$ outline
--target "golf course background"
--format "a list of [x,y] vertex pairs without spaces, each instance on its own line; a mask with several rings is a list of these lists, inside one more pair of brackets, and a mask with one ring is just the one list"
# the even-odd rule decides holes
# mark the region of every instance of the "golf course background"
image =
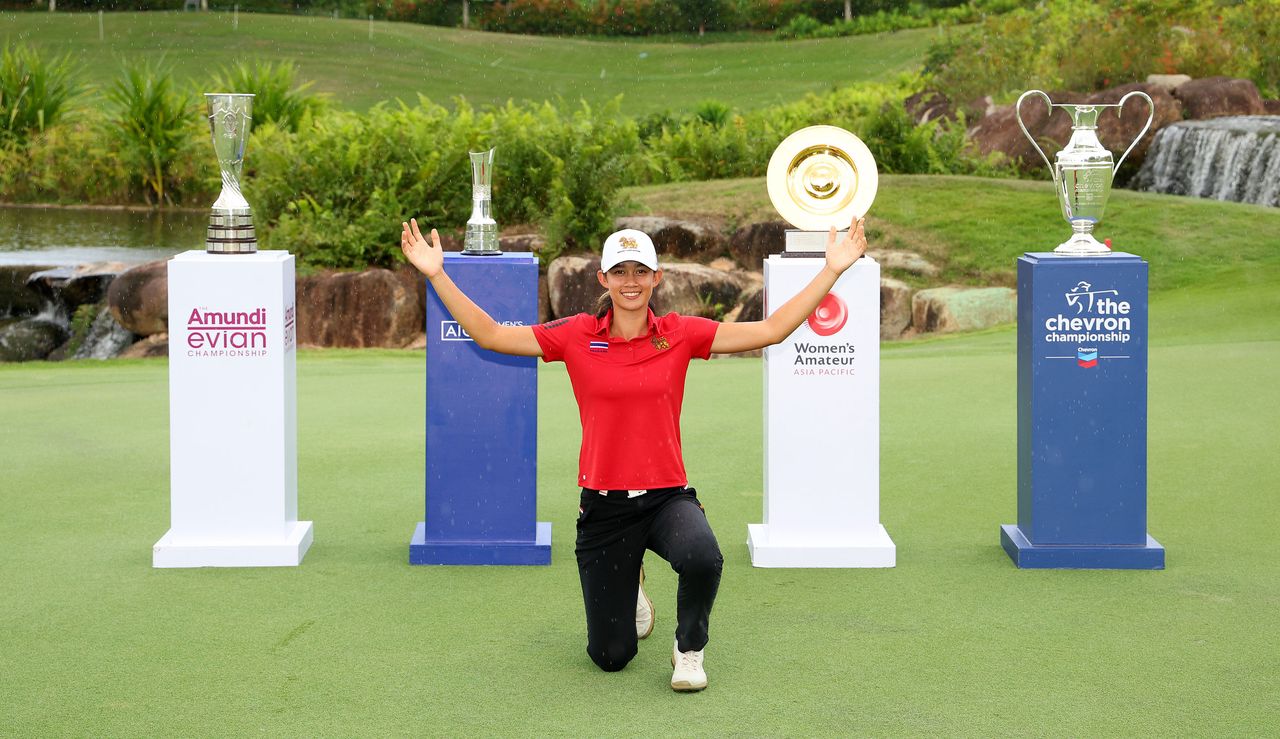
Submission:
[[[1168,548],[1168,570],[1152,572],[1018,571],[999,547],[998,525],[1015,521],[1015,337],[1012,326],[971,335],[883,345],[881,518],[898,545],[898,566],[890,570],[756,570],[749,565],[744,532],[761,518],[761,360],[728,359],[692,365],[683,422],[687,464],[726,557],[707,655],[710,688],[700,695],[673,696],[667,685],[676,580],[656,556],[648,568],[659,624],[630,667],[617,674],[601,674],[586,657],[580,595],[572,552],[578,422],[562,366],[539,367],[539,519],[553,522],[553,562],[549,568],[409,567],[407,541],[423,510],[423,360],[418,352],[305,350],[299,357],[299,517],[316,522],[316,542],[299,569],[153,570],[149,548],[168,527],[167,366],[156,360],[0,366],[5,472],[0,517],[5,598],[0,617],[0,724],[17,734],[286,734],[813,735],[817,734],[1258,735],[1270,732],[1280,706],[1274,688],[1280,639],[1280,565],[1269,548],[1280,507],[1276,497],[1280,274],[1275,254],[1192,228],[1188,236],[1138,237],[1134,250],[1151,260],[1153,292],[1150,336],[1149,532]],[[1276,233],[1273,209],[1117,192],[1116,217],[1157,225],[1186,208],[1225,211],[1221,221]],[[1031,231],[993,227],[984,262],[1009,264],[1047,231],[1033,223]],[[975,230],[1008,204],[1009,192],[978,189],[969,209],[950,208],[950,221]],[[211,468],[253,439],[209,439]],[[1047,184],[998,183],[1042,198],[1051,217]],[[940,203],[918,200],[922,212],[947,213]]]

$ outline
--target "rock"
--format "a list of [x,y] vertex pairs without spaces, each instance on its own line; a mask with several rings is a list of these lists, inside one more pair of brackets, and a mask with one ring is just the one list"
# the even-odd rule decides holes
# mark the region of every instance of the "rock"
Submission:
[[746,281],[743,277],[733,273],[727,273],[702,264],[673,263],[664,265],[662,283],[655,289],[653,301],[655,312],[660,315],[670,312],[719,319],[735,306]]
[[552,261],[547,270],[548,295],[552,319],[575,315],[582,312],[594,313],[596,301],[604,291],[598,281],[599,255],[563,255]]
[[939,272],[939,268],[915,252],[907,251],[890,251],[868,250],[867,255],[879,263],[883,269],[894,269],[929,277],[936,276]]
[[660,264],[668,260],[690,259],[706,263],[723,254],[726,248],[726,242],[720,231],[711,225],[685,220],[680,220],[658,216],[627,216],[615,220],[615,228],[620,229],[630,228],[639,230],[651,236],[658,253]]
[[117,358],[141,358],[168,357],[168,333],[156,333],[136,342],[119,354]]
[[1010,288],[1001,287],[971,288],[948,286],[918,291],[912,298],[912,328],[919,332],[935,332],[940,333],[980,329],[1016,321],[1016,292]]
[[33,274],[51,268],[43,266],[0,266],[0,317],[35,315],[40,312],[46,303],[46,299],[27,285],[28,278]]
[[1263,115],[1266,110],[1256,85],[1250,80],[1216,76],[1188,81],[1178,87],[1173,95],[1181,102],[1187,119],[1201,119],[1240,115]]
[[777,220],[744,225],[736,230],[729,240],[729,253],[737,263],[748,269],[761,270],[764,259],[771,254],[781,253],[785,247],[785,232],[790,226],[784,221]]
[[762,283],[747,285],[738,296],[739,305],[732,317],[726,315],[725,320],[739,322],[759,321],[764,319],[764,291]]
[[499,248],[503,253],[516,252],[529,252],[538,253],[545,245],[545,240],[539,233],[511,233],[499,235]]
[[422,330],[424,309],[415,280],[405,271],[393,272],[384,268],[351,273],[326,273],[299,278],[296,284],[297,318],[297,339],[299,344],[336,347],[404,347]]
[[735,271],[738,266],[733,260],[727,257],[720,257],[711,261],[707,266],[721,271],[730,272]]
[[1266,115],[1280,115],[1280,99],[1276,99],[1274,100],[1264,100],[1263,102],[1264,110]]
[[538,280],[538,323],[545,323],[551,320],[552,313],[551,308],[548,280],[546,274],[540,274]]
[[0,328],[0,362],[19,362],[43,359],[60,346],[67,338],[67,330],[53,321],[37,318],[28,318],[10,322]]
[[[1012,160],[1018,161],[1023,171],[1030,171],[1046,165],[1019,128],[1013,105],[998,109],[978,123],[970,132],[971,139],[983,155],[997,152]],[[1140,90],[1150,95],[1155,105],[1156,115],[1147,134],[1141,139],[1126,161],[1137,165],[1143,159],[1156,131],[1165,125],[1182,120],[1182,107],[1178,100],[1160,86],[1142,83],[1133,83],[1090,94],[1053,92],[1050,96],[1054,103],[1116,103],[1128,92]],[[1050,117],[1043,100],[1038,97],[1029,97],[1023,104],[1023,121],[1027,129],[1040,145],[1050,162],[1070,140],[1072,120],[1067,112],[1056,108]],[[1115,109],[1106,109],[1099,115],[1098,136],[1117,161],[1146,123],[1148,111],[1144,100],[1132,98],[1126,102],[1122,115],[1117,116]]]
[[898,339],[912,323],[912,288],[902,281],[882,276],[880,284],[880,339],[885,340]]
[[106,295],[108,306],[116,322],[133,334],[144,336],[167,332],[167,260],[160,260],[137,266],[122,273],[111,282]]
[[1181,74],[1150,74],[1146,79],[1147,84],[1162,88],[1167,92],[1172,93],[1180,86],[1192,79],[1189,75]]
[[57,267],[31,273],[27,281],[28,286],[53,303],[63,308],[69,316],[81,305],[94,305],[102,300],[114,279],[126,269],[125,264],[112,262],[84,264],[72,267]]
[[408,344],[403,348],[411,350],[425,350],[427,343],[427,338],[425,332],[419,334]]
[[909,96],[904,102],[904,107],[919,126],[931,120],[940,119],[954,120],[956,116],[950,102],[938,92],[930,90],[924,90]]

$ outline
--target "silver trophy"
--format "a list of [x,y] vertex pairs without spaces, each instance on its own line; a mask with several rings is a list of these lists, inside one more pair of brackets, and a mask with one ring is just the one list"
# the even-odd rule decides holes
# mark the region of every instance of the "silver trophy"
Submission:
[[253,94],[205,93],[207,108],[214,148],[221,172],[222,189],[212,208],[207,234],[206,249],[207,253],[236,254],[256,253],[257,245],[251,209],[241,193],[240,180],[245,150],[251,126]]
[[482,152],[470,152],[473,178],[472,201],[472,212],[467,224],[463,253],[471,255],[501,255],[498,240],[498,227],[492,216],[492,179],[495,148]]
[[[1096,223],[1102,219],[1116,170],[1149,128],[1154,117],[1154,103],[1148,95],[1141,91],[1128,92],[1117,104],[1054,104],[1043,90],[1029,90],[1020,96],[1015,107],[1015,114],[1020,128],[1049,167],[1064,216],[1074,230],[1072,237],[1055,248],[1055,253],[1082,256],[1090,256],[1110,253],[1109,249],[1093,237],[1092,232]],[[1020,107],[1027,96],[1039,95],[1049,107],[1050,116],[1055,108],[1065,109],[1073,118],[1072,135],[1066,147],[1056,153],[1056,164],[1050,164],[1046,155],[1028,131],[1020,115]],[[1103,147],[1097,135],[1097,118],[1104,108],[1117,108],[1117,114],[1128,99],[1135,96],[1146,99],[1150,110],[1149,120],[1113,167],[1111,153]]]

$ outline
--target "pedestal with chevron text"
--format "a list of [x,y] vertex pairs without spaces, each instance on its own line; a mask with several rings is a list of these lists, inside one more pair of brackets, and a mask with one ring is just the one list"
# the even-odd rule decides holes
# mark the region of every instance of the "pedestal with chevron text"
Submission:
[[1117,253],[1096,257],[1074,257],[1045,253],[1029,253],[1018,259],[1018,395],[1017,524],[1002,525],[1001,538],[1004,549],[1019,568],[1130,569],[1162,569],[1165,561],[1163,547],[1147,533],[1147,264],[1136,255]]

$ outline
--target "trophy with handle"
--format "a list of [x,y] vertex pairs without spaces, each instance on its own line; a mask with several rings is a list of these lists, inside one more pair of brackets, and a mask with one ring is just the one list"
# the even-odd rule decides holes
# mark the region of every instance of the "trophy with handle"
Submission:
[[[1080,256],[1093,256],[1110,253],[1109,248],[1095,239],[1092,234],[1095,224],[1102,219],[1116,171],[1149,128],[1154,118],[1154,102],[1144,91],[1133,91],[1125,94],[1117,104],[1054,104],[1045,92],[1031,89],[1019,96],[1015,108],[1015,114],[1020,128],[1049,168],[1064,217],[1073,228],[1073,236],[1054,249],[1055,253]],[[1033,95],[1043,98],[1051,115],[1054,108],[1064,109],[1073,117],[1072,135],[1066,147],[1058,152],[1053,165],[1024,125],[1019,109],[1026,98]],[[1104,108],[1116,108],[1119,117],[1123,105],[1130,97],[1139,97],[1147,101],[1150,111],[1148,119],[1141,131],[1113,166],[1111,153],[1103,147],[1097,135],[1097,118]]]
[[251,209],[241,192],[240,180],[245,151],[252,120],[253,94],[219,93],[206,93],[207,110],[214,147],[221,172],[222,189],[212,208],[207,234],[206,249],[208,253],[231,254],[249,254],[258,251]]

